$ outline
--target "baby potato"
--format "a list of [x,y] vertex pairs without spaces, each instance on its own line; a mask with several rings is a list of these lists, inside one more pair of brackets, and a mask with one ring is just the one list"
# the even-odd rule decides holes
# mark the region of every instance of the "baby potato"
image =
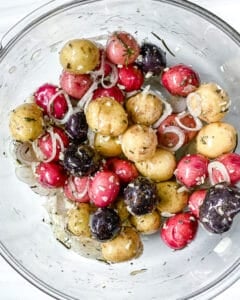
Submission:
[[157,144],[157,138],[156,134],[153,129],[144,125],[133,125],[127,129],[123,135],[122,136],[121,144],[122,146],[122,150],[125,156],[130,160],[137,162],[145,160],[151,158],[154,154],[156,150]]
[[23,142],[31,141],[34,140],[40,136],[43,131],[43,114],[41,109],[34,103],[24,103],[13,110],[10,115],[10,119],[9,126],[11,134],[13,138],[14,139]]
[[114,207],[115,207],[117,211],[121,221],[124,222],[128,218],[130,214],[124,201],[124,198],[121,196],[119,196],[117,200],[114,203]]
[[128,99],[126,103],[126,109],[128,114],[134,123],[141,124],[148,126],[152,125],[154,123],[158,120],[162,113],[163,107],[161,100],[156,96],[152,94],[148,93],[141,92]]
[[237,132],[235,128],[231,125],[227,123],[221,122],[215,122],[204,126],[199,132],[196,139],[196,148],[197,152],[209,158],[213,159],[223,154],[231,152],[235,149],[237,142]]
[[199,118],[204,121],[208,123],[216,122],[222,120],[229,108],[230,104],[230,100],[226,92],[220,87],[214,83],[206,83],[208,84],[203,84],[194,92],[189,95],[187,99],[188,106],[192,111],[200,109],[201,111]]
[[88,237],[92,236],[91,235],[89,224],[90,215],[91,209],[89,204],[87,203],[78,203],[78,208],[69,210],[68,215],[67,229],[74,235],[79,236]]
[[100,52],[98,48],[92,41],[85,39],[75,39],[67,42],[63,47],[60,52],[60,62],[64,70],[76,74],[84,74],[90,72],[96,68],[100,61]]
[[99,153],[103,156],[108,157],[112,157],[121,155],[122,151],[122,150],[119,139],[118,137],[105,136],[98,133],[96,135],[95,133],[94,143],[94,147],[98,153]]
[[141,253],[142,249],[142,245],[140,237],[136,230],[131,227],[123,227],[123,228],[119,235],[112,240],[105,242],[101,244],[102,254],[104,258],[105,259],[110,262],[115,263],[130,260],[136,257]]
[[138,170],[142,175],[151,179],[156,182],[169,180],[173,175],[173,173],[176,167],[176,161],[175,157],[172,152],[169,151],[164,149],[157,149],[154,155],[150,158],[139,162],[135,162],[135,165]]
[[159,230],[161,223],[161,218],[159,214],[155,209],[153,212],[143,215],[137,216],[135,215],[130,217],[130,221],[137,231],[143,234],[152,234]]
[[123,133],[127,129],[128,125],[128,120],[127,115],[122,105],[112,98],[108,97],[101,97],[91,101],[87,108],[86,115],[87,122],[89,126],[93,131],[101,134],[107,136],[117,136]]
[[159,197],[160,200],[157,205],[157,209],[161,212],[165,212],[174,214],[182,211],[186,206],[188,202],[188,199],[189,195],[187,191],[184,191],[178,192],[179,186],[177,182],[173,181],[166,181],[164,182],[158,183],[156,184],[157,188],[157,193]]

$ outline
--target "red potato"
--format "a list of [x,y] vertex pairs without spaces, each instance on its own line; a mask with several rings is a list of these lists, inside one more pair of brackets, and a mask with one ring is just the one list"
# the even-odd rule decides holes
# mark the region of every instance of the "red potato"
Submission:
[[96,173],[94,177],[91,179],[89,187],[89,192],[90,200],[98,207],[105,207],[113,203],[117,196],[119,192],[120,186],[120,182],[118,176],[113,172],[105,170]]
[[122,31],[115,31],[109,38],[107,42],[106,51],[106,55],[109,61],[115,64],[126,65],[130,64],[134,62],[138,56],[140,52],[140,48],[135,38],[130,34],[126,32]]
[[123,92],[116,86],[112,86],[114,87],[106,88],[100,87],[98,88],[94,91],[92,99],[94,99],[102,97],[110,97],[114,99],[120,103],[123,104],[125,98]]
[[[177,134],[178,133],[170,132],[164,132],[167,127],[171,126],[175,126],[179,128],[183,133],[185,137],[184,140],[183,145],[187,144],[188,143],[195,137],[198,131],[192,131],[186,130],[180,127],[176,121],[176,116],[177,118],[178,114],[171,114],[163,121],[157,129],[157,131],[158,143],[163,146],[169,148],[174,147],[178,142],[179,138]],[[191,128],[195,128],[196,124],[193,117],[190,115],[186,115],[185,117],[181,118],[181,123],[187,127]]]
[[[44,110],[45,114],[49,115],[49,112],[47,108],[49,103],[54,96],[60,90],[57,86],[47,83],[38,88],[35,92],[34,97],[36,104]],[[67,102],[64,95],[60,94],[54,99],[51,110],[51,115],[56,118],[58,119],[62,119],[68,110],[68,107]]]
[[[235,184],[240,181],[240,155],[236,153],[226,153],[228,154],[223,154],[215,160],[223,164],[224,168],[225,167],[228,174],[229,178],[231,184]],[[217,183],[221,182],[223,178],[223,174],[216,168],[217,169],[213,169],[212,174],[215,180],[213,180]]]
[[119,178],[121,183],[128,183],[137,178],[138,176],[138,172],[134,164],[131,162],[130,161],[118,158],[111,158],[107,160],[105,166],[106,169],[111,171],[118,175]]
[[199,211],[200,207],[205,199],[207,192],[207,190],[201,189],[193,192],[189,197],[188,202],[188,206],[193,215],[197,218],[199,218]]
[[63,187],[67,179],[67,175],[64,168],[59,164],[55,162],[50,162],[48,163],[42,162],[37,165],[35,172],[38,181],[43,187],[52,188],[56,188]]
[[74,98],[79,99],[81,99],[83,96],[87,91],[93,82],[92,77],[88,74],[76,74],[70,73],[64,70],[63,71],[60,77],[60,85],[63,90],[69,95]]
[[181,64],[179,64],[165,69],[162,74],[161,81],[163,86],[167,89],[170,94],[177,96],[181,96],[185,97],[190,93],[194,91],[198,88],[200,84],[200,80],[199,76],[193,69],[188,66]]
[[160,233],[161,237],[167,246],[176,250],[181,249],[185,247],[193,240],[195,236],[197,231],[198,225],[197,219],[191,213],[187,212],[183,213],[180,213],[168,218],[163,227]]
[[[44,157],[44,160],[48,160],[55,161],[59,160],[60,153],[63,153],[64,149],[69,145],[69,139],[65,132],[65,131],[58,127],[53,127],[52,130],[52,135],[48,132],[43,135],[38,139],[37,144]],[[53,156],[54,151],[55,152],[55,156]],[[54,147],[56,148],[54,150],[53,146]],[[53,140],[54,137],[54,142]]]
[[203,184],[208,175],[208,166],[209,160],[205,157],[199,154],[189,154],[185,156],[178,162],[178,164],[174,174],[179,182],[184,185],[188,188],[190,188]]
[[88,190],[90,179],[88,176],[82,177],[80,177],[70,176],[66,182],[64,186],[64,193],[67,198],[73,201],[82,203],[86,203],[90,201],[90,196],[89,198]]
[[127,65],[129,66],[124,66],[120,68],[118,68],[118,84],[119,84],[125,88],[123,89],[127,92],[138,90],[142,87],[144,80],[144,76],[142,72],[137,66],[133,65]]

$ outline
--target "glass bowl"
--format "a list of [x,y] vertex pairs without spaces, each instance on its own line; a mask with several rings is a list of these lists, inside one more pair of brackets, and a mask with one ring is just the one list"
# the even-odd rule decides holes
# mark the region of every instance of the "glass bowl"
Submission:
[[117,264],[108,264],[82,257],[67,249],[55,240],[50,226],[42,222],[46,214],[42,198],[31,192],[28,186],[18,181],[14,173],[14,166],[8,152],[9,138],[8,123],[9,111],[21,103],[39,86],[45,82],[57,83],[61,69],[58,58],[58,53],[64,42],[72,38],[87,37],[94,37],[101,42],[109,32],[116,30],[124,30],[135,35],[139,41],[145,40],[160,43],[151,32],[156,34],[164,40],[175,56],[167,53],[168,65],[182,62],[192,65],[200,74],[203,81],[214,81],[228,91],[232,102],[231,110],[225,119],[239,129],[240,95],[239,81],[240,77],[240,35],[217,17],[196,5],[180,0],[131,0],[70,1],[59,0],[53,1],[30,14],[10,31],[1,41],[0,62],[0,125],[1,129],[0,150],[0,217],[1,221],[0,232],[0,248],[2,256],[23,276],[40,289],[58,299],[172,299],[208,299],[219,293],[240,277],[239,232],[240,220],[237,216],[230,231],[221,235],[209,235],[201,227],[193,243],[181,251],[172,251],[161,242],[158,234],[144,239],[144,254],[134,261]]

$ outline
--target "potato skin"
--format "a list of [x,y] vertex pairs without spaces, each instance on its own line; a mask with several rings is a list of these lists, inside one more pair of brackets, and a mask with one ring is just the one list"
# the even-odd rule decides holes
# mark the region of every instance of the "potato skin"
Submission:
[[119,235],[112,240],[105,242],[101,244],[102,254],[104,258],[105,259],[110,262],[115,263],[127,261],[132,259],[138,256],[142,250],[142,245],[140,237],[136,230],[130,227],[123,227],[123,228]]
[[96,133],[94,140],[94,147],[99,154],[106,157],[113,157],[121,155],[122,151],[122,150],[119,139],[118,137],[105,136],[98,133]]
[[117,136],[123,133],[127,129],[128,125],[128,120],[127,115],[122,105],[112,98],[108,97],[102,97],[94,100],[90,102],[87,108],[86,115],[87,122],[89,126],[93,131],[101,134],[107,136]]
[[172,152],[171,152],[167,150],[158,148],[152,157],[143,161],[137,162],[135,162],[135,165],[138,170],[142,175],[151,179],[152,180],[157,182],[169,180],[173,175],[173,173],[176,167],[176,161],[175,157]]
[[144,125],[131,125],[125,132],[122,136],[121,143],[123,152],[128,159],[132,161],[137,162],[145,160],[153,156],[156,150],[157,144],[157,138],[156,134],[153,129]]
[[201,107],[201,112],[199,116],[200,119],[208,123],[216,122],[222,120],[228,110],[230,102],[229,98],[226,92],[215,83],[206,83],[208,84],[203,84],[194,92],[188,96],[188,105],[194,109],[196,107],[200,105]]
[[132,216],[130,217],[130,221],[132,224],[136,229],[136,230],[142,234],[152,234],[159,230],[161,223],[161,218],[159,214],[155,209],[153,212],[144,215],[138,216]]
[[221,122],[215,122],[204,126],[199,132],[196,139],[196,148],[197,152],[209,158],[213,159],[223,154],[231,152],[235,149],[237,142],[237,132],[235,128],[231,125],[227,123]]
[[43,131],[43,114],[41,109],[34,103],[24,103],[13,110],[10,115],[10,119],[9,126],[11,134],[13,138],[14,139],[22,142],[31,141],[32,141],[39,137]]
[[149,93],[145,93],[141,92],[136,95],[133,96],[127,100],[126,105],[126,109],[129,116],[134,123],[141,124],[148,126],[152,125],[152,124],[158,120],[162,113],[163,107],[161,100],[154,95],[153,95]]
[[122,222],[126,221],[130,214],[124,201],[124,200],[123,196],[119,196],[117,200],[114,202],[114,206],[116,209],[120,218],[121,222]]
[[156,184],[157,188],[157,193],[159,197],[159,201],[157,205],[157,208],[159,212],[176,213],[181,212],[186,206],[188,202],[188,199],[189,195],[187,191],[178,192],[179,185],[174,181],[167,181],[159,183]]
[[95,69],[99,63],[100,59],[100,54],[99,50],[95,44],[91,41],[86,39],[75,39],[67,42],[63,47],[60,52],[60,62],[63,68],[67,71],[76,74],[84,74],[89,72]]
[[92,236],[91,235],[89,224],[90,215],[91,209],[89,204],[87,203],[78,203],[78,208],[69,210],[68,215],[67,229],[74,235],[79,236],[88,237]]

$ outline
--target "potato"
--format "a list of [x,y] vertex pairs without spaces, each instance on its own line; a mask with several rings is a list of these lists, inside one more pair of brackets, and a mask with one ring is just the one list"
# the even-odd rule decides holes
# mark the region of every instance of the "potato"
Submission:
[[68,215],[67,229],[74,235],[79,236],[90,237],[91,235],[89,224],[90,215],[91,209],[89,204],[87,203],[78,203],[78,208],[69,210]]
[[132,120],[134,123],[141,124],[148,126],[152,125],[152,124],[158,120],[162,113],[163,107],[162,103],[160,99],[154,95],[147,93],[142,92],[135,95],[133,96],[127,100],[126,105],[126,109],[129,116]]
[[91,101],[87,108],[86,115],[87,122],[90,128],[95,132],[108,136],[117,136],[123,133],[127,129],[128,125],[128,120],[127,115],[122,105],[112,98],[108,97],[101,97]]
[[216,122],[222,120],[229,108],[230,104],[230,100],[226,92],[220,87],[214,83],[206,83],[208,84],[203,84],[194,92],[189,95],[187,99],[188,106],[192,111],[200,109],[201,111],[199,117],[202,120],[208,123]]
[[102,254],[104,258],[105,259],[110,262],[115,263],[130,260],[138,256],[139,256],[142,251],[142,245],[140,237],[136,230],[130,227],[123,227],[123,228],[119,235],[112,240],[105,242],[101,244]]
[[156,210],[152,212],[144,215],[138,216],[132,216],[130,217],[130,221],[137,231],[143,234],[152,234],[159,230],[161,223],[161,218],[158,212]]
[[154,154],[156,150],[157,144],[157,138],[156,134],[153,129],[144,125],[132,125],[132,126],[128,128],[124,134],[123,133],[121,142],[122,146],[122,150],[125,156],[130,160],[137,162],[145,160],[152,157]]
[[177,182],[173,181],[166,181],[164,182],[158,183],[156,184],[157,188],[157,193],[159,197],[159,201],[157,205],[157,209],[161,212],[173,213],[174,214],[182,211],[186,206],[188,202],[188,199],[189,195],[187,191],[184,191],[178,192],[179,186]]
[[197,142],[196,147],[197,152],[209,158],[213,159],[223,154],[231,152],[235,149],[237,142],[237,132],[235,128],[231,125],[227,123],[221,122],[215,122],[207,125],[203,127],[199,132],[196,139]]
[[41,109],[34,103],[24,103],[13,110],[10,115],[10,119],[9,126],[11,134],[13,138],[14,139],[22,142],[31,141],[32,141],[39,137],[43,131],[43,114]]
[[94,146],[95,150],[103,156],[108,157],[112,157],[121,155],[122,151],[122,150],[119,139],[118,137],[105,136],[98,133],[95,135],[94,142]]
[[121,221],[123,222],[128,218],[130,214],[124,201],[124,198],[120,196],[119,196],[117,200],[114,203],[114,207],[115,207],[117,211]]
[[172,152],[169,151],[164,149],[157,149],[154,155],[150,158],[143,161],[137,162],[135,162],[135,165],[138,170],[142,175],[151,179],[157,182],[169,180],[173,175],[173,173],[176,167],[176,162],[175,157]]
[[99,50],[95,44],[91,41],[86,39],[75,39],[67,42],[63,47],[60,52],[60,62],[63,68],[67,71],[76,74],[84,74],[89,72],[95,69],[98,65],[100,61],[100,54]]

